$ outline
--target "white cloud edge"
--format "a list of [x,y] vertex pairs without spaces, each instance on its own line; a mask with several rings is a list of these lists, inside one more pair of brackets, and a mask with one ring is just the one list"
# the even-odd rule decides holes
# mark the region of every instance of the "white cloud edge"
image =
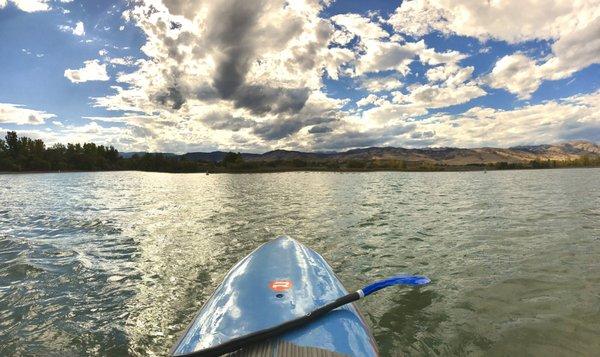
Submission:
[[96,59],[84,61],[84,67],[77,69],[66,69],[64,72],[64,76],[73,83],[82,83],[90,81],[106,81],[111,80],[109,76],[106,69],[106,64],[101,64],[99,60]]

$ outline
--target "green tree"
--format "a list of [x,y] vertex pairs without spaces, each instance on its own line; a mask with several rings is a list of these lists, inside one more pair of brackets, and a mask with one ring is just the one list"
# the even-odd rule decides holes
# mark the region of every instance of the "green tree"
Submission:
[[244,160],[241,154],[242,153],[227,152],[229,153],[226,153],[221,163],[225,167],[234,167],[243,164]]
[[8,131],[5,137],[7,148],[8,146],[8,151],[13,158],[17,157],[19,153],[19,142],[16,131]]

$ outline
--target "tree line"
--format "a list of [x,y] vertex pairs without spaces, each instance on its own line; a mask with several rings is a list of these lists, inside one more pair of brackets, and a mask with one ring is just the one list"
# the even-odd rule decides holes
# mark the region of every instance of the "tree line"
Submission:
[[0,171],[20,172],[25,171],[88,171],[121,170],[166,171],[179,172],[197,172],[205,169],[206,163],[183,161],[176,158],[169,158],[161,154],[148,154],[124,159],[113,146],[96,145],[95,143],[71,144],[65,145],[58,143],[46,148],[45,143],[39,139],[34,140],[27,137],[18,137],[16,132],[8,131],[4,140],[0,139]]
[[119,153],[114,147],[110,146],[97,145],[93,143],[75,144],[55,144],[48,148],[41,139],[31,139],[27,137],[18,137],[16,132],[10,131],[6,133],[5,140],[0,139],[0,171],[47,171],[70,170],[114,170],[119,168]]
[[187,159],[183,156],[146,153],[125,158],[112,146],[97,145],[93,143],[75,144],[55,144],[47,148],[43,140],[17,136],[16,132],[8,131],[4,139],[0,139],[0,171],[7,172],[52,171],[91,171],[114,170],[132,170],[166,172],[267,172],[290,171],[381,171],[385,170],[402,171],[433,171],[526,169],[600,166],[600,156],[583,156],[574,160],[533,160],[529,162],[517,163],[500,162],[485,164],[472,164],[461,166],[437,164],[432,162],[414,161],[406,161],[397,159],[347,160],[315,160],[298,158],[286,160],[244,160],[243,154],[230,152],[218,163]]

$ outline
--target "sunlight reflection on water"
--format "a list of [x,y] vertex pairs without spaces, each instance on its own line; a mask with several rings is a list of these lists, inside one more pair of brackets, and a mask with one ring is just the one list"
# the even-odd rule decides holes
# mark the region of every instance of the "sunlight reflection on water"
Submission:
[[383,355],[408,354],[597,354],[600,350],[600,262],[600,169],[562,170],[455,173],[302,173],[219,175],[144,173],[137,172],[0,175],[0,355],[62,354],[77,355],[164,355],[231,266],[260,244],[280,234],[288,234],[323,254],[349,289],[387,275],[405,272],[429,275],[434,281],[427,289],[385,291],[359,305],[371,325]]

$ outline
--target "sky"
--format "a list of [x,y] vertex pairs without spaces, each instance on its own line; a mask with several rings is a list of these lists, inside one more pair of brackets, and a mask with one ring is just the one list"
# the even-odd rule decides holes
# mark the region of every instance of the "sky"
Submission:
[[336,151],[373,146],[432,147],[504,147],[553,143],[572,140],[600,141],[600,0],[424,0],[402,1],[376,0],[217,0],[211,1],[167,0],[87,0],[0,0],[0,132],[15,130],[20,135],[43,139],[46,143],[89,142],[112,145],[121,151],[178,152],[225,150],[260,152],[276,149],[312,151]]

